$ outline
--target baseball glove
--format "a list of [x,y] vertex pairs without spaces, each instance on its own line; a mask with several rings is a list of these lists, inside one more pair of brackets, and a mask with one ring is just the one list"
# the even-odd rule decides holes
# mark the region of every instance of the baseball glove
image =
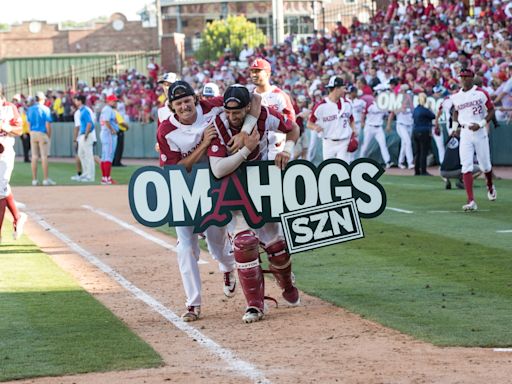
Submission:
[[348,148],[348,152],[352,153],[356,151],[358,148],[359,143],[355,133],[352,133],[352,134],[349,141]]

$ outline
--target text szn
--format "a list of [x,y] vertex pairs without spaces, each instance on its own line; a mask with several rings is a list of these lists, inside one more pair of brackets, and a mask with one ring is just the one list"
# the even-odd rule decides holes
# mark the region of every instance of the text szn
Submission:
[[255,228],[262,226],[265,222],[279,222],[281,214],[300,210],[347,199],[353,199],[355,208],[360,216],[367,218],[378,216],[385,208],[386,198],[384,190],[377,180],[384,172],[381,166],[369,159],[360,159],[349,165],[340,160],[332,159],[324,162],[317,167],[311,163],[300,160],[291,162],[284,171],[279,170],[272,162],[256,162],[248,163],[233,174],[220,180],[214,179],[206,165],[196,167],[189,173],[181,166],[167,167],[163,169],[155,167],[145,167],[140,169],[132,176],[129,187],[130,207],[136,219],[145,226],[159,226],[167,223],[171,226],[194,226],[199,232],[211,225],[226,225],[231,219],[231,210],[241,210],[249,224]]

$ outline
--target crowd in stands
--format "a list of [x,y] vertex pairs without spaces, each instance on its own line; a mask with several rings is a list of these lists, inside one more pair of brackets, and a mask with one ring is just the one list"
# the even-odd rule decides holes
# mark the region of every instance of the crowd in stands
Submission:
[[[372,95],[375,91],[386,89],[398,92],[402,84],[407,84],[409,89],[418,94],[422,92],[439,97],[447,95],[453,83],[458,83],[458,73],[462,67],[470,68],[481,78],[482,86],[493,97],[498,99],[498,108],[502,110],[501,120],[510,120],[512,101],[512,1],[494,0],[475,0],[474,16],[470,16],[470,10],[462,0],[439,0],[437,7],[427,0],[392,1],[386,11],[378,11],[368,23],[361,23],[355,16],[349,28],[340,23],[329,33],[321,31],[305,38],[288,37],[283,44],[276,46],[245,47],[238,57],[228,47],[220,60],[201,63],[190,60],[180,76],[199,91],[208,82],[217,83],[222,91],[232,83],[251,84],[247,64],[259,56],[266,59],[272,64],[272,82],[291,94],[292,99],[310,106],[325,96],[325,86],[330,76],[335,74],[358,87],[360,95]],[[156,121],[156,109],[165,102],[165,93],[156,81],[154,62],[146,75],[130,70],[117,77],[107,77],[104,82],[88,85],[80,82],[77,90],[57,91],[47,90],[47,104],[51,107],[56,121],[72,121],[72,96],[77,92],[86,95],[88,105],[99,114],[106,96],[114,93],[121,101],[118,107],[129,121],[147,122]],[[16,95],[18,106],[30,103],[30,97]]]

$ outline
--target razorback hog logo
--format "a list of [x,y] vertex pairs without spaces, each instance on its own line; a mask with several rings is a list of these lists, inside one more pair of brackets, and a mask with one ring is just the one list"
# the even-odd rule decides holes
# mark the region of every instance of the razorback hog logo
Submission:
[[236,172],[220,180],[216,179],[211,173],[207,165],[195,166],[190,173],[182,166],[174,166],[162,168],[150,167],[139,168],[132,176],[129,186],[130,208],[137,221],[146,226],[154,227],[166,224],[170,226],[193,226],[196,232],[201,232],[211,225],[224,226],[230,222],[233,210],[240,210],[251,227],[258,228],[268,222],[279,222],[283,214],[308,209],[343,200],[353,199],[355,213],[364,218],[371,218],[379,215],[385,210],[386,198],[384,189],[377,181],[384,171],[380,165],[369,159],[359,159],[349,165],[341,160],[331,159],[324,162],[317,167],[308,161],[299,160],[290,162],[285,170],[281,170],[269,161],[247,162]]

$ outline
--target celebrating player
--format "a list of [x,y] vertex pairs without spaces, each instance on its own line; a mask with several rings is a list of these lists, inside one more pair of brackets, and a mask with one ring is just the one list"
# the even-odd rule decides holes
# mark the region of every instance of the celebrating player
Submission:
[[[182,81],[175,81],[168,90],[169,107],[172,112],[171,116],[159,125],[157,133],[157,140],[160,150],[160,166],[182,164],[189,172],[193,165],[207,160],[206,152],[211,142],[217,135],[212,123],[216,115],[222,111],[223,98],[219,97],[208,100],[199,100],[189,83]],[[183,284],[185,289],[187,310],[182,316],[183,321],[194,321],[200,318],[201,304],[201,283],[198,264],[200,250],[198,240],[198,234],[194,233],[194,227],[176,227],[178,242],[177,256]],[[226,229],[214,226],[210,226],[205,232],[209,250],[214,259],[219,262],[219,268],[224,276],[224,294],[229,297],[233,296],[236,283],[234,272],[234,261],[227,235]],[[251,126],[243,128],[246,132],[252,130],[258,113],[254,113],[251,119],[247,119]],[[260,108],[260,98],[256,97],[255,107]]]
[[15,105],[7,101],[3,93],[2,87],[0,89],[0,244],[1,242],[1,231],[6,208],[7,207],[13,216],[14,230],[13,237],[16,239],[20,238],[23,233],[25,223],[27,219],[27,214],[18,212],[15,202],[9,183],[14,166],[15,158],[14,144],[15,142],[14,136],[20,136],[22,132],[22,120]]
[[346,90],[344,81],[341,77],[332,76],[326,86],[329,92],[328,96],[314,106],[307,126],[317,132],[321,132],[323,136],[323,160],[334,158],[341,159],[348,163],[350,161],[349,152],[347,151],[350,138],[352,133],[355,133],[354,119],[352,113],[352,104],[344,98]]
[[472,211],[477,210],[477,205],[474,199],[473,190],[473,157],[475,152],[480,166],[485,175],[487,183],[487,196],[490,201],[496,200],[497,195],[492,176],[492,166],[490,158],[490,152],[488,136],[486,128],[489,121],[492,120],[494,113],[494,106],[487,93],[473,84],[474,73],[469,69],[463,69],[460,73],[462,89],[451,97],[454,106],[453,119],[453,124],[454,130],[460,131],[460,142],[459,149],[463,178],[467,196],[467,203],[462,207],[464,211]]
[[[289,120],[295,121],[295,112],[290,97],[282,90],[276,86],[270,84],[271,66],[269,62],[262,58],[257,58],[250,64],[250,76],[253,83],[256,87],[253,92],[262,96],[262,105],[274,108],[285,116]],[[279,132],[269,132],[268,139],[269,140],[268,155],[268,160],[274,160],[277,154],[283,150],[286,139],[286,135]]]
[[412,113],[414,109],[412,96],[409,92],[409,86],[403,83],[400,87],[400,92],[403,98],[402,103],[399,109],[395,111],[391,111],[388,118],[386,131],[391,132],[391,122],[396,115],[396,130],[401,140],[400,150],[398,160],[398,166],[402,169],[406,168],[403,161],[407,161],[407,165],[409,169],[414,169],[414,160],[413,156],[411,136],[413,125],[413,120]]
[[[284,169],[290,159],[294,145],[300,134],[298,125],[289,120],[285,121],[282,115],[271,108],[261,107],[261,112],[257,124],[257,128],[248,136],[244,137],[244,146],[237,152],[230,155],[228,144],[231,142],[231,137],[241,131],[243,121],[251,108],[250,93],[246,88],[240,85],[233,85],[228,88],[224,95],[224,111],[215,119],[216,137],[212,139],[208,152],[212,173],[218,178],[224,177],[235,171],[245,160],[266,160],[268,155],[267,138],[268,133],[278,131],[286,135],[286,142],[282,151],[276,154],[275,163],[280,169]],[[264,318],[264,280],[262,271],[259,261],[259,244],[261,243],[268,254],[270,269],[281,289],[283,298],[291,305],[298,305],[300,301],[299,293],[292,280],[291,258],[287,251],[280,223],[267,223],[261,228],[254,230],[249,227],[240,211],[235,211],[230,226],[230,232],[233,239],[234,255],[237,266],[239,278],[248,306],[242,319],[246,324],[258,321]]]

